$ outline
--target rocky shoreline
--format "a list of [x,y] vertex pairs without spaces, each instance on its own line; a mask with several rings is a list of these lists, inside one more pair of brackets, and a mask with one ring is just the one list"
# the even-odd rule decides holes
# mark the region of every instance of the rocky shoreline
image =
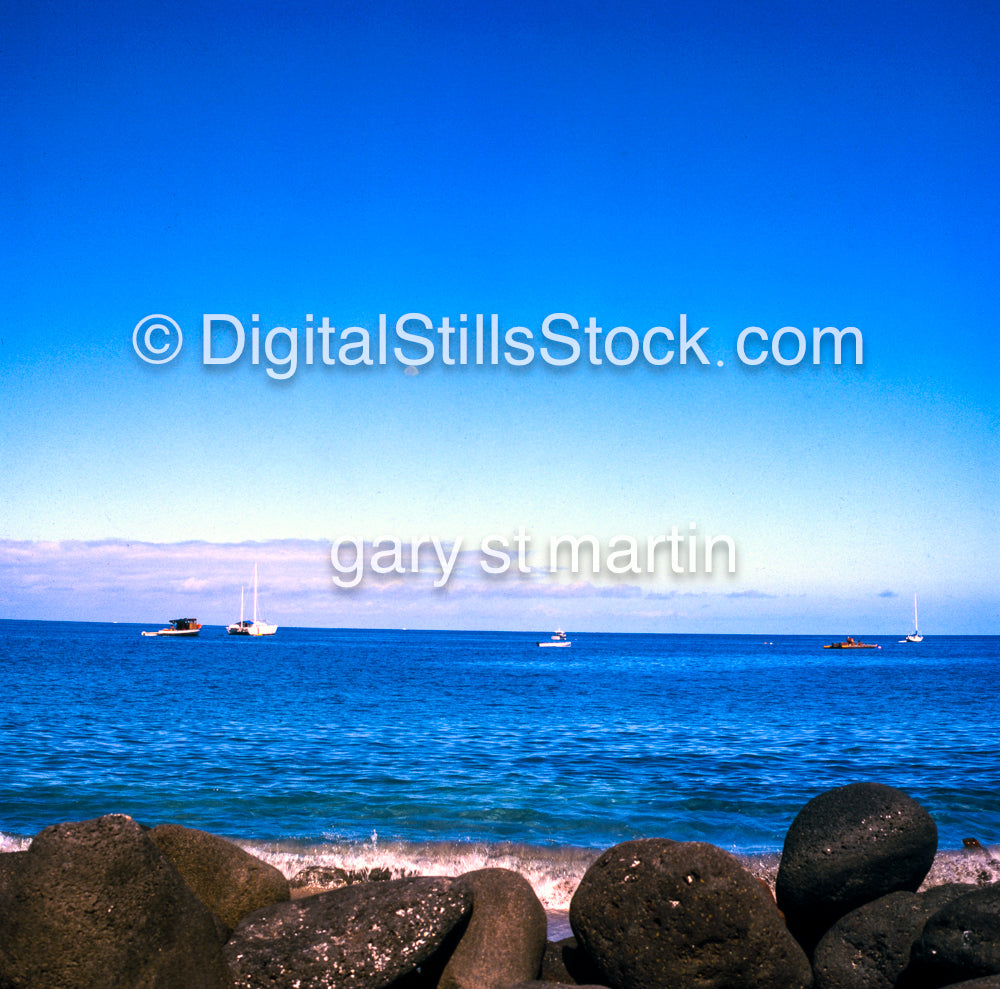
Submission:
[[962,883],[937,854],[937,828],[923,807],[898,790],[875,783],[855,783],[822,793],[803,807],[788,830],[778,867],[762,860],[753,868],[714,845],[655,838],[624,842],[605,851],[585,872],[569,905],[567,938],[547,914],[527,879],[508,868],[483,868],[457,877],[364,875],[333,869],[312,870],[291,878],[224,838],[173,824],[146,827],[121,814],[55,825],[40,832],[25,851],[0,853],[0,989],[324,989],[525,989],[549,983],[631,989],[774,987],[778,989],[938,989],[945,986],[1000,989],[1000,860],[973,840],[961,862]]

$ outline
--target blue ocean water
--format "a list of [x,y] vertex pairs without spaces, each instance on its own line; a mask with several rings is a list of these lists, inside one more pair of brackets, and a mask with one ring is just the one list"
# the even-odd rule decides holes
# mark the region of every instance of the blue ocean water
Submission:
[[486,847],[488,858],[514,845],[557,857],[643,835],[706,841],[743,853],[779,852],[789,824],[805,801],[828,788],[859,780],[879,781],[905,790],[928,808],[938,825],[941,848],[959,848],[968,835],[990,844],[1000,841],[1000,638],[927,636],[920,646],[875,636],[876,651],[823,650],[823,637],[573,634],[570,649],[538,649],[535,642],[549,633],[383,631],[283,628],[272,638],[230,637],[219,627],[206,627],[197,639],[141,638],[138,625],[1,621],[0,626],[0,830],[10,848],[50,824],[121,811],[144,823],[177,822],[271,849],[375,848]]

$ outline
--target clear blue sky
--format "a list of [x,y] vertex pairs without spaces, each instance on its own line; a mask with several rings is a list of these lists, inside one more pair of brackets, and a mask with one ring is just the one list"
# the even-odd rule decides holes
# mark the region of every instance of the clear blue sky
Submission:
[[[0,326],[0,616],[158,621],[177,611],[228,622],[254,557],[268,575],[271,618],[280,624],[732,631],[906,632],[916,591],[926,632],[1000,632],[1000,494],[998,490],[998,13],[979,3],[578,4],[228,4],[168,6],[58,3],[9,7],[3,39],[3,320]],[[532,328],[559,311],[603,326],[711,328],[702,339],[711,364],[464,366],[304,367],[276,382],[245,356],[230,366],[203,366],[200,323],[205,312],[303,329],[306,317],[370,329],[412,311],[440,319],[498,313],[501,326]],[[646,537],[697,523],[699,533],[730,535],[739,551],[736,575],[577,582],[542,573],[526,583],[468,577],[435,594],[424,579],[368,580],[350,595],[332,586],[328,546],[338,536],[478,540],[523,526],[540,548],[559,534]],[[737,360],[735,338],[749,326],[859,327],[864,362],[748,366]],[[183,352],[164,366],[146,365],[132,349],[132,328],[147,314],[169,314],[184,330]]]

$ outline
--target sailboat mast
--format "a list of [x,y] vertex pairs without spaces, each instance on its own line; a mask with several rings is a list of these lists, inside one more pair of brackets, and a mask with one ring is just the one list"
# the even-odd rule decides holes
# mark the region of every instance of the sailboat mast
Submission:
[[916,594],[914,594],[914,623],[915,631],[919,629],[918,619],[917,614],[917,601]]
[[253,622],[256,624],[258,620],[257,609],[258,608],[257,601],[258,584],[257,577],[257,565],[255,562],[254,573],[253,598]]

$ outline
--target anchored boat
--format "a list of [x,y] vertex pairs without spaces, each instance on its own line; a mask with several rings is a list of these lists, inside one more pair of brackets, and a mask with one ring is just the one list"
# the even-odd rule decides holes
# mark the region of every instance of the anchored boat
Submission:
[[182,637],[190,637],[197,636],[201,629],[201,624],[194,618],[169,619],[169,626],[156,631],[142,631],[141,635],[145,637],[159,637],[163,636]]
[[244,620],[244,588],[241,587],[241,616],[240,620],[227,626],[227,632],[231,635],[262,636],[273,635],[277,632],[277,626],[267,622],[258,616],[258,579],[257,566],[255,563],[253,579],[253,620]]
[[914,594],[914,632],[906,636],[905,640],[900,640],[900,642],[917,643],[922,642],[923,638],[919,631],[917,611],[917,605],[916,594]]
[[557,629],[551,636],[549,641],[541,641],[537,642],[537,647],[570,647],[572,643],[568,640],[567,635],[563,630]]

